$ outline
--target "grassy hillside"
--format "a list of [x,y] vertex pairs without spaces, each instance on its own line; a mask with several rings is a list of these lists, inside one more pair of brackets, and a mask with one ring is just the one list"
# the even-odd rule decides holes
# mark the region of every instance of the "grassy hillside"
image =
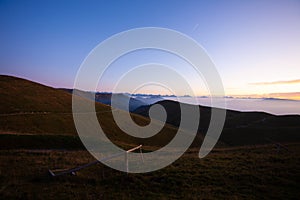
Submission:
[[15,77],[2,75],[0,77],[0,84],[1,102],[0,113],[3,114],[21,113],[40,112],[49,112],[53,113],[58,112],[71,112],[71,97],[67,92],[59,91],[53,88],[45,86],[41,84],[35,83],[31,81]]
[[[69,93],[16,77],[0,75],[0,92],[1,96],[0,103],[1,104],[0,111],[0,132],[5,133],[39,134],[56,134],[75,135],[76,131],[74,125],[72,115],[72,97]],[[101,111],[111,109],[108,107],[103,105],[97,104],[97,110]],[[81,100],[84,104],[84,99]]]
[[[242,112],[227,110],[226,113],[226,121],[220,139],[221,143],[229,146],[246,145],[250,145],[270,143],[270,139],[279,142],[300,142],[300,115],[277,116],[261,112]],[[163,106],[168,113],[167,122],[168,123],[177,127],[180,125],[180,107],[178,102],[167,100],[156,102]],[[200,123],[198,131],[199,131],[200,135],[204,136],[207,130],[210,121],[211,113],[211,108],[203,106],[195,106],[195,108],[200,110]],[[150,106],[143,106],[134,111],[136,113],[148,117],[148,113]]]
[[[24,148],[41,147],[45,142],[42,137],[36,137],[32,135],[47,135],[49,141],[45,145],[49,148],[51,143],[54,148],[63,148],[64,141],[73,141],[78,144],[74,138],[77,134],[73,120],[72,111],[72,94],[62,90],[49,87],[26,80],[14,77],[1,75],[0,78],[0,89],[1,97],[0,101],[1,105],[0,112],[0,148],[4,149],[13,147]],[[116,125],[111,112],[111,107],[97,102],[95,104],[99,122],[103,130],[112,141],[121,145],[127,144],[131,145],[137,145],[141,143],[151,146],[163,146],[169,142],[175,135],[177,129],[171,126],[167,125],[156,135],[150,138],[144,139],[137,138],[130,136],[125,133]],[[138,115],[132,114],[132,118],[137,124],[146,125],[149,123],[149,119]],[[81,97],[77,97],[83,105],[90,100]],[[65,148],[69,147],[74,148],[74,146],[67,142]],[[126,111],[119,111],[122,116]],[[82,145],[75,145],[75,147],[82,148]],[[87,130],[90,127],[86,125]],[[27,135],[22,137],[19,135]],[[62,137],[54,137],[56,136],[64,136]],[[81,112],[84,114],[84,110]]]

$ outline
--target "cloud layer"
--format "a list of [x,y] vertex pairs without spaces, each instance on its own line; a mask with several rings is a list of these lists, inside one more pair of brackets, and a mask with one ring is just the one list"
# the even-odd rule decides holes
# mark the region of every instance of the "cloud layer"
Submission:
[[252,85],[268,85],[283,84],[296,84],[300,83],[300,79],[297,79],[293,80],[287,80],[281,81],[267,82],[263,82],[249,83]]

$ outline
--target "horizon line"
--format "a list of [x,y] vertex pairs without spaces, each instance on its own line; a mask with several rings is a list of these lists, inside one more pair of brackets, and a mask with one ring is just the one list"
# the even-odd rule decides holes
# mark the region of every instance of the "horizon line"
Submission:
[[[300,92],[278,92],[276,93],[272,92],[274,93],[256,94],[232,94],[221,96],[213,96],[219,98],[221,97],[226,98],[247,99],[272,99],[287,100],[300,101]],[[140,93],[132,94],[128,92],[118,92],[116,93],[123,94],[129,94],[135,96],[133,95],[139,96],[137,95],[146,96],[151,96],[172,97],[199,97],[208,98],[212,96],[207,94],[201,95],[197,95],[193,96],[185,94],[186,95],[181,95],[177,96],[172,94],[162,94],[144,93]],[[77,88],[60,87],[56,87],[49,85],[51,84],[44,83],[38,82],[40,81],[33,80],[27,77],[9,74],[0,74],[0,76],[8,76],[16,78],[22,79],[46,86],[57,89],[62,89],[75,90],[73,89],[79,90],[85,92],[95,92],[95,91],[91,91],[81,90]],[[113,92],[101,91],[96,91],[97,94],[98,93],[111,93]]]

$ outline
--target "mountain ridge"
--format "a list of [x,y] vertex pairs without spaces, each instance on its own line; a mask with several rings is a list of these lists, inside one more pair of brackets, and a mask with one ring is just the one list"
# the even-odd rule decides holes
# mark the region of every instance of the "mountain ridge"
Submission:
[[[223,130],[220,137],[220,141],[230,146],[243,145],[263,144],[268,143],[272,140],[280,142],[293,142],[295,141],[300,142],[300,115],[288,115],[278,116],[263,112],[244,112],[240,111],[226,110],[226,118]],[[169,114],[167,118],[167,123],[177,127],[180,125],[180,103],[175,101],[168,100],[165,100],[154,103],[164,107]],[[204,137],[210,123],[211,111],[212,108],[199,105],[193,105],[187,104],[200,110],[200,119],[198,132]],[[152,105],[140,107],[133,112],[135,113],[149,118],[149,110]],[[220,109],[219,107],[214,109]]]

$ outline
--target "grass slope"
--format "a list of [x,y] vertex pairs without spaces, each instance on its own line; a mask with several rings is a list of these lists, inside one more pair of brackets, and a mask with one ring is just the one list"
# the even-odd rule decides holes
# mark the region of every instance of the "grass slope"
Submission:
[[[52,148],[72,148],[77,147],[82,149],[82,145],[78,145],[77,139],[73,139],[77,134],[73,120],[72,111],[72,95],[69,93],[60,89],[56,89],[26,80],[15,77],[0,75],[0,89],[1,97],[0,101],[1,105],[0,112],[0,149],[15,148],[23,148],[42,147],[45,141],[42,137],[36,137],[32,135],[45,135],[45,138],[52,139],[45,146],[49,147],[53,144]],[[116,125],[111,112],[111,107],[97,102],[96,101],[95,105],[99,122],[103,130],[112,141],[120,145],[129,144],[129,146],[141,144],[152,146],[164,146],[173,138],[176,133],[177,129],[171,126],[167,125],[157,134],[151,138],[143,139],[130,136],[125,133]],[[138,115],[132,114],[132,118],[137,124],[146,125],[149,123],[149,119]],[[77,96],[83,105],[91,100]],[[77,145],[71,145],[70,142],[66,142],[64,147],[63,144],[67,137]],[[119,110],[120,114],[124,115],[126,111]],[[86,129],[91,128],[86,123]],[[83,109],[82,114],[86,113]],[[61,137],[55,138],[56,135]]]
[[[279,142],[300,142],[300,116],[298,115],[277,116],[261,112],[242,112],[227,110],[225,124],[219,140],[224,144],[229,146],[250,145],[270,143],[269,139]],[[180,123],[180,107],[178,102],[167,100],[166,100],[155,103],[162,105],[168,113],[167,122],[168,123],[177,127]],[[210,121],[211,113],[211,108],[203,106],[194,106],[200,110],[200,123],[198,131],[200,135],[204,136],[207,130]],[[143,106],[134,111],[134,113],[147,117],[150,106]]]

